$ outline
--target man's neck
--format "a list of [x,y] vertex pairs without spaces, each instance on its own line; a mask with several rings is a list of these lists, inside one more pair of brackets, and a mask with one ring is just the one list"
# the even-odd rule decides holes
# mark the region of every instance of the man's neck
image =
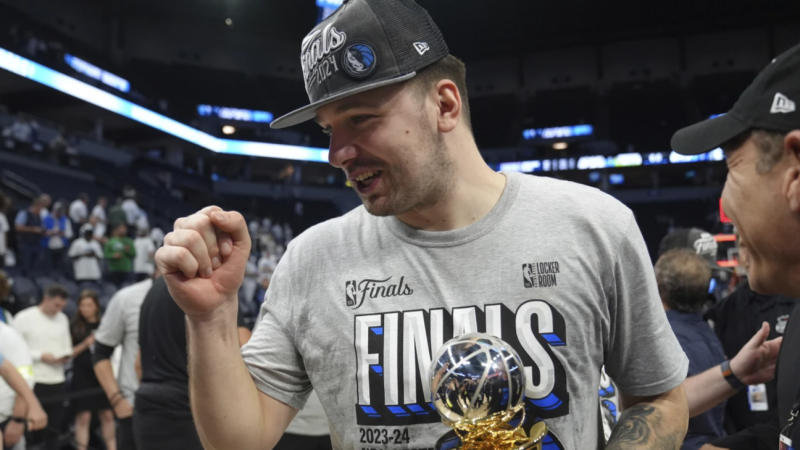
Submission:
[[486,216],[498,202],[501,197],[506,185],[506,179],[504,175],[493,171],[481,160],[481,164],[468,171],[460,170],[456,173],[452,184],[443,198],[422,210],[413,210],[398,216],[399,220],[414,228],[429,231],[443,231],[459,229],[471,225]]

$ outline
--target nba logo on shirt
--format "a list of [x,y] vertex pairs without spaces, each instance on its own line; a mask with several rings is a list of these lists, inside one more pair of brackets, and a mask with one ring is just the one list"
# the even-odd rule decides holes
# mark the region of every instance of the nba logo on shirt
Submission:
[[523,284],[525,288],[531,288],[536,287],[535,264],[522,264],[523,280]]
[[348,307],[352,307],[356,305],[357,299],[356,300],[357,292],[357,285],[356,281],[352,280],[350,281],[346,281],[346,304]]

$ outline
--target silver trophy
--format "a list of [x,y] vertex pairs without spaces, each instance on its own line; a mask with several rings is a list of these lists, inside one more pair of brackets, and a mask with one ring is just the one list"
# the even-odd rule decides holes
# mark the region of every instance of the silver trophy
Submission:
[[[434,405],[445,424],[453,428],[460,439],[462,450],[495,449],[541,449],[541,441],[547,431],[543,422],[536,423],[527,435],[521,426],[525,418],[524,400],[525,376],[521,359],[509,345],[495,336],[479,333],[473,333],[448,340],[435,355],[430,368],[431,391]],[[510,424],[515,421],[519,422],[515,427]]]

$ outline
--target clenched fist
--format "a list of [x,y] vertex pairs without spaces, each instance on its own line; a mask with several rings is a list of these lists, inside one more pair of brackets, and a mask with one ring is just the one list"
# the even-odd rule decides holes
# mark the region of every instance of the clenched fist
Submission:
[[250,253],[251,243],[246,223],[242,215],[234,211],[225,211],[216,206],[209,206],[187,217],[180,218],[175,221],[174,230],[165,236],[163,246],[156,252],[155,259],[156,265],[164,277],[170,293],[175,301],[190,318],[201,320],[212,318],[217,312],[236,307],[238,290],[243,280],[246,263]]

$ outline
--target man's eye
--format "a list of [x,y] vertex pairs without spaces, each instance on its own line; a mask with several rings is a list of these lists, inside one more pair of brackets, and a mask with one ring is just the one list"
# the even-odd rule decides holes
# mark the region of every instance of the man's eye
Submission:
[[373,117],[374,116],[366,115],[358,115],[351,117],[351,122],[355,124],[360,124]]

